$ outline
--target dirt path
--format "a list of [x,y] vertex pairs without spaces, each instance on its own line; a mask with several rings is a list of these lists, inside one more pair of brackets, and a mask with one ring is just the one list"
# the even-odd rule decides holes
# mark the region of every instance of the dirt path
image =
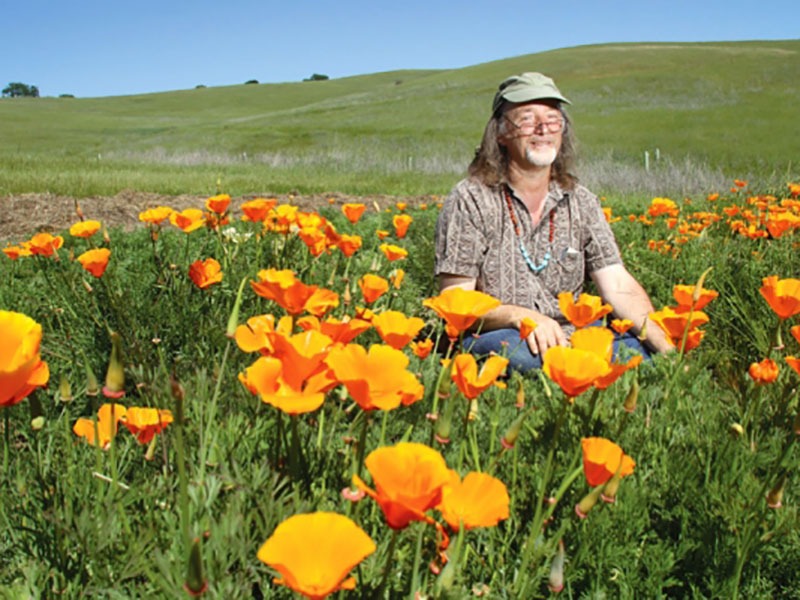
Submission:
[[[0,244],[15,243],[28,238],[37,231],[61,232],[78,220],[74,198],[49,194],[32,193],[0,197]],[[139,213],[148,208],[163,205],[179,210],[191,207],[204,208],[206,196],[193,196],[189,195],[171,196],[129,191],[123,191],[112,197],[99,197],[83,198],[78,201],[86,219],[98,220],[109,227],[133,228],[140,225],[138,218]],[[277,197],[279,201],[294,204],[307,211],[329,205],[329,198],[333,198],[337,206],[346,202],[363,202],[370,205],[375,201],[382,208],[403,200],[411,204],[431,201],[432,197],[405,197],[381,196],[358,197],[339,194],[305,196],[275,195],[263,197]],[[257,196],[251,195],[246,197],[234,197],[231,205],[234,215],[239,216],[238,205]]]

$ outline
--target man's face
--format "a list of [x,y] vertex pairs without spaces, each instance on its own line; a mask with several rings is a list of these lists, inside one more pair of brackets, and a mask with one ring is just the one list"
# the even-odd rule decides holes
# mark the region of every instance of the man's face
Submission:
[[553,163],[560,149],[564,122],[563,116],[554,103],[545,101],[534,101],[513,106],[504,113],[503,133],[499,136],[499,143],[507,148],[510,160],[546,169]]

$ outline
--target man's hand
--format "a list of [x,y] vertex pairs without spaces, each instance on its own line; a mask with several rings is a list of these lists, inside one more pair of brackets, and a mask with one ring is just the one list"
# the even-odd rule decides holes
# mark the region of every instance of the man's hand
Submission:
[[544,355],[547,350],[552,347],[568,345],[568,341],[562,328],[557,321],[538,312],[530,311],[535,313],[529,317],[538,325],[526,339],[526,341],[533,355]]

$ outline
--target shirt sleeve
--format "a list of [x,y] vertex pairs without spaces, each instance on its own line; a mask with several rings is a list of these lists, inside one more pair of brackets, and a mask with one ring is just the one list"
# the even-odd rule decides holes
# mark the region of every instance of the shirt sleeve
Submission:
[[448,274],[479,278],[482,263],[488,247],[483,215],[475,194],[465,182],[461,182],[453,190],[446,199],[438,217],[435,233],[435,275]]
[[594,194],[582,189],[578,197],[578,202],[582,215],[582,237],[586,271],[587,275],[602,268],[613,265],[622,264],[622,258],[613,232],[603,213],[599,200]]

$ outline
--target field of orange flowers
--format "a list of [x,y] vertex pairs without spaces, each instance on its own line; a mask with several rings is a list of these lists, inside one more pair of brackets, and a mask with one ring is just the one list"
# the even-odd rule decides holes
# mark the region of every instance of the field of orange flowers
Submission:
[[61,234],[38,233],[6,245],[0,260],[0,405],[3,454],[0,585],[13,597],[182,597],[531,598],[553,596],[790,598],[800,594],[794,567],[800,556],[796,436],[800,435],[800,233],[800,185],[758,194],[738,179],[729,190],[694,199],[653,198],[636,206],[602,199],[626,262],[660,307],[651,317],[671,338],[676,351],[644,362],[637,356],[612,356],[613,330],[623,332],[634,324],[616,319],[597,295],[560,296],[561,311],[577,328],[568,347],[549,350],[540,374],[507,373],[505,356],[477,360],[461,350],[460,339],[498,301],[477,291],[437,292],[432,275],[433,228],[441,200],[380,210],[377,205],[330,203],[311,213],[266,197],[235,201],[223,193],[181,213],[163,205],[142,212],[136,232],[111,231],[76,207],[75,224]]

